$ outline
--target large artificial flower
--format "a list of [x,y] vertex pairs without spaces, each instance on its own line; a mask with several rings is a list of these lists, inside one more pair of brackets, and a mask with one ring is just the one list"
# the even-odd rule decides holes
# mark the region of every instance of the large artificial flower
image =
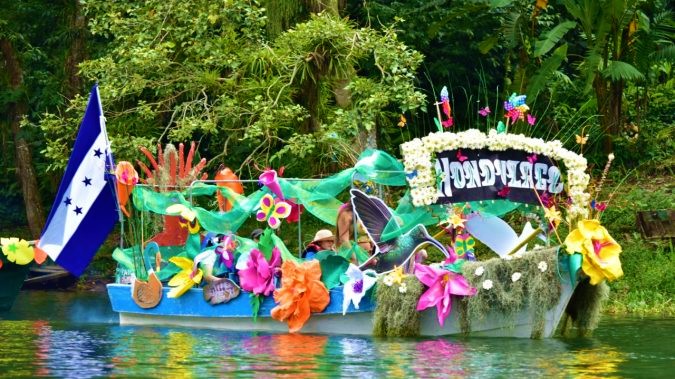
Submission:
[[278,305],[270,311],[273,319],[287,322],[290,333],[299,331],[309,318],[311,312],[322,312],[330,302],[330,297],[327,289],[321,281],[321,270],[319,261],[313,260],[297,264],[291,261],[285,261],[282,266],[282,287],[274,292],[274,299]]
[[168,260],[183,270],[174,275],[167,285],[174,287],[167,295],[168,298],[176,298],[181,296],[191,288],[201,282],[203,275],[202,269],[194,268],[194,263],[191,259],[183,257],[173,257]]
[[461,274],[456,273],[443,269],[436,268],[417,263],[415,266],[415,276],[424,284],[429,288],[420,298],[417,305],[417,310],[420,311],[433,306],[437,307],[437,315],[439,324],[443,326],[445,320],[451,311],[452,301],[452,295],[467,296],[471,296],[475,295],[476,291]]
[[577,253],[581,253],[584,257],[582,264],[582,269],[590,278],[591,284],[596,285],[605,279],[614,280],[622,276],[623,273],[619,256],[622,250],[620,245],[611,237],[605,228],[601,226],[598,220],[593,219],[580,221],[577,225],[577,228],[569,233],[564,242],[567,252],[571,254]]
[[0,243],[2,247],[2,251],[7,257],[8,261],[21,265],[25,265],[31,262],[35,255],[33,249],[26,240],[13,237],[9,238],[1,238]]
[[349,267],[346,272],[346,274],[350,279],[344,284],[343,291],[343,315],[345,314],[351,301],[356,309],[359,309],[359,305],[361,300],[365,294],[377,281],[376,277],[369,275],[371,273],[375,274],[375,270],[368,270],[362,271],[354,264],[350,263]]
[[239,276],[241,287],[246,291],[251,292],[256,295],[262,295],[267,296],[271,295],[275,288],[274,283],[275,270],[281,265],[281,255],[278,247],[273,247],[272,254],[269,263],[265,258],[262,252],[257,249],[252,249],[245,269],[239,270]]

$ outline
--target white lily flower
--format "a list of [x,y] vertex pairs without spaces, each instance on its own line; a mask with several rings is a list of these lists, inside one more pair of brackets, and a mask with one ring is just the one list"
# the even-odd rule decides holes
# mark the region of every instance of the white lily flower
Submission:
[[354,308],[359,309],[359,305],[361,300],[365,294],[376,282],[376,273],[374,270],[370,269],[362,271],[354,264],[350,263],[349,267],[346,272],[346,274],[350,279],[344,284],[343,291],[343,315],[345,315],[350,302],[354,304]]

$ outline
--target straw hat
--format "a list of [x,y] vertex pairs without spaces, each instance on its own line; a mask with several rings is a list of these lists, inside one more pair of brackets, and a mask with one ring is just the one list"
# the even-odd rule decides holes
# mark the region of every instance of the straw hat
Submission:
[[322,229],[317,231],[312,242],[318,242],[326,240],[335,241],[335,237],[331,231],[327,229]]

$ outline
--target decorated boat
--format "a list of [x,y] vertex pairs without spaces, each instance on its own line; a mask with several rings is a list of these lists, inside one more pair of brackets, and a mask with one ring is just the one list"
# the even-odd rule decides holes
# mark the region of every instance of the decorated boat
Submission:
[[[322,179],[282,178],[280,170],[265,169],[257,179],[242,180],[224,166],[209,180],[206,159],[193,163],[194,143],[185,157],[184,145],[158,147],[156,156],[143,147],[148,163],[139,162],[140,176],[131,163],[123,161],[101,173],[115,171],[115,184],[102,187],[116,196],[124,238],[112,255],[118,263],[115,283],[108,285],[108,296],[123,325],[170,325],[234,330],[358,334],[382,336],[450,335],[454,334],[540,338],[552,337],[562,324],[592,329],[607,289],[605,281],[621,277],[620,247],[598,221],[604,205],[587,192],[586,160],[557,141],[546,141],[508,132],[509,125],[526,119],[525,97],[513,95],[505,104],[507,121],[487,130],[445,131],[453,122],[445,105],[437,120],[439,131],[400,145],[403,162],[380,150],[365,150],[354,166]],[[41,241],[38,245],[57,261],[68,238],[58,243]],[[56,199],[65,205],[72,197],[66,193]]]

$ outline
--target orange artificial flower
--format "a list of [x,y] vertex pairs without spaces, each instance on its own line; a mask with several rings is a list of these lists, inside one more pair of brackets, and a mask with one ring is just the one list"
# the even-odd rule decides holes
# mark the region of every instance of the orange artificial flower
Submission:
[[271,312],[271,317],[279,321],[287,322],[291,333],[299,331],[310,317],[310,312],[322,312],[330,302],[330,296],[324,284],[320,281],[321,271],[319,261],[313,260],[297,264],[291,261],[285,261],[282,265],[282,287],[274,291],[274,300],[278,304]]

